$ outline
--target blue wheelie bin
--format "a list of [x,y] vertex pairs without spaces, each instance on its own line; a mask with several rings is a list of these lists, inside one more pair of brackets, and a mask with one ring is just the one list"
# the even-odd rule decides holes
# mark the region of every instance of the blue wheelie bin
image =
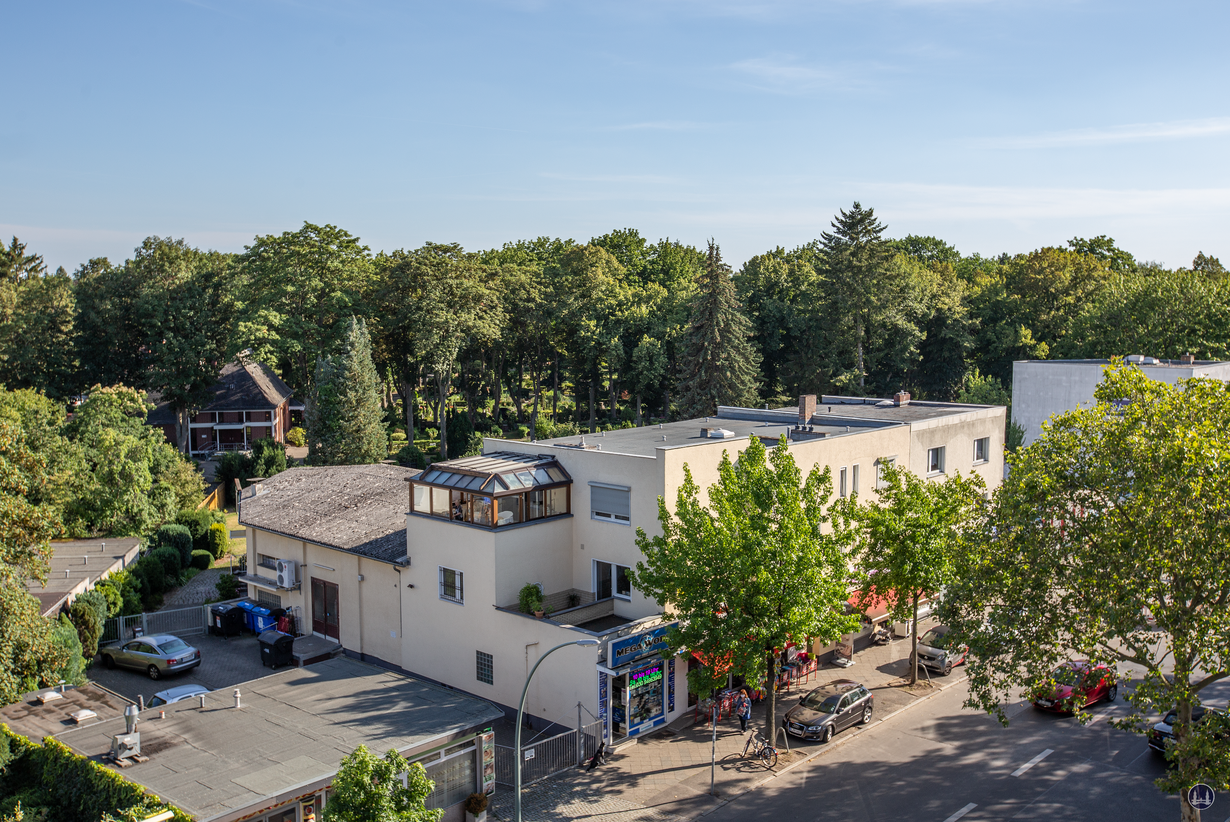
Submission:
[[260,634],[271,629],[276,629],[276,619],[271,613],[269,608],[259,605],[254,605],[250,610],[254,633]]

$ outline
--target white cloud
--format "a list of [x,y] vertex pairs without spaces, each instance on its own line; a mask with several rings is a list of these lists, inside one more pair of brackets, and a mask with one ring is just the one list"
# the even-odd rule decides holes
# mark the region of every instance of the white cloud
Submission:
[[1087,147],[1143,142],[1199,138],[1230,133],[1230,116],[1203,119],[1133,124],[1096,128],[1077,129],[1011,138],[986,140],[982,144],[989,147],[1017,149]]
[[857,72],[851,68],[839,68],[810,65],[800,62],[791,55],[745,59],[731,64],[730,68],[748,77],[752,85],[766,91],[783,94],[804,94],[820,91],[844,91],[868,84],[865,78],[865,70]]

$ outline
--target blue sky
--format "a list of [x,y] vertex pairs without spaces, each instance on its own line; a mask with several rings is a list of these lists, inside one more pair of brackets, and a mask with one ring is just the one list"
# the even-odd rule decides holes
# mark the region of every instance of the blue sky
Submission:
[[968,253],[1016,252],[1106,233],[1139,258],[1186,266],[1198,250],[1230,259],[1230,62],[1224,58],[1230,3],[1087,0],[759,0],[347,2],[308,0],[9,3],[0,62],[7,116],[0,118],[0,236],[17,235],[54,265],[72,269],[93,255],[122,260],[148,235],[182,237],[202,247],[239,251],[256,235],[297,229],[304,221],[340,225],[378,251],[454,240],[473,250],[546,234],[583,240],[621,226],[698,245],[713,235],[732,264],[778,245],[793,247],[819,236],[837,210],[857,200],[875,208],[893,236],[933,233]]

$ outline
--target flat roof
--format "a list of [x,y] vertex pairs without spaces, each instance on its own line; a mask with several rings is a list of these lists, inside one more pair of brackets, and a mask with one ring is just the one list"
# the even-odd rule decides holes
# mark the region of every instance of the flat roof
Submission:
[[[273,803],[278,795],[294,787],[333,778],[343,757],[362,744],[381,756],[385,751],[429,747],[502,718],[503,712],[487,701],[341,656],[300,669],[290,669],[239,685],[243,708],[235,708],[231,687],[205,695],[205,709],[194,699],[143,712],[137,730],[141,736],[141,751],[150,760],[116,771],[125,778],[139,784],[198,819],[209,820],[249,808],[256,810]],[[59,740],[96,761],[110,750],[112,736],[126,730],[122,716],[81,728],[68,729],[56,734]],[[166,710],[166,719],[158,720],[158,710]]]
[[20,702],[0,708],[0,721],[8,725],[11,730],[39,744],[46,736],[55,736],[78,726],[71,714],[83,709],[94,710],[96,717],[85,721],[84,726],[95,725],[108,720],[119,718],[122,724],[123,710],[131,701],[93,683],[89,683],[79,688],[67,687],[61,698],[43,703],[38,702],[38,695],[55,689],[47,689],[26,694]]
[[[1195,360],[1190,363],[1185,363],[1177,359],[1150,358],[1152,362],[1134,361],[1128,361],[1124,358],[1125,364],[1147,367],[1168,367],[1189,369],[1197,367],[1222,366],[1230,366],[1230,362],[1213,360]],[[1109,365],[1113,361],[1108,358],[1089,358],[1087,359],[1059,359],[1037,360],[1022,360],[1013,362],[1035,364],[1103,365]]]
[[27,591],[39,599],[43,615],[47,615],[58,609],[71,592],[91,588],[104,576],[113,571],[122,569],[134,556],[140,544],[140,538],[128,537],[85,540],[55,541],[51,543],[52,554],[50,559],[48,578],[45,584],[33,579],[27,581]]
[[[620,429],[537,441],[535,445],[546,447],[581,448],[642,456],[654,456],[659,449],[737,441],[752,436],[775,440],[798,425],[798,406],[775,409],[758,409],[721,406],[715,416],[634,428]],[[912,402],[898,406],[884,399],[824,396],[811,419],[812,437],[822,433],[827,437],[853,435],[883,428],[984,410],[990,406],[954,403]],[[701,429],[723,429],[732,435],[722,438],[706,436]]]
[[408,499],[405,481],[418,475],[419,471],[392,465],[364,465],[291,468],[245,489],[240,500],[239,524],[375,559],[394,562],[406,555],[406,517]]

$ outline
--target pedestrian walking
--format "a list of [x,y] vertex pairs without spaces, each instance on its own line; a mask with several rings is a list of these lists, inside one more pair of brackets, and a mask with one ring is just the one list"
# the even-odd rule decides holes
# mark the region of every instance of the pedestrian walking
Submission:
[[751,701],[747,693],[746,689],[741,689],[739,695],[735,701],[735,712],[739,719],[742,733],[747,731],[747,723],[751,716]]

